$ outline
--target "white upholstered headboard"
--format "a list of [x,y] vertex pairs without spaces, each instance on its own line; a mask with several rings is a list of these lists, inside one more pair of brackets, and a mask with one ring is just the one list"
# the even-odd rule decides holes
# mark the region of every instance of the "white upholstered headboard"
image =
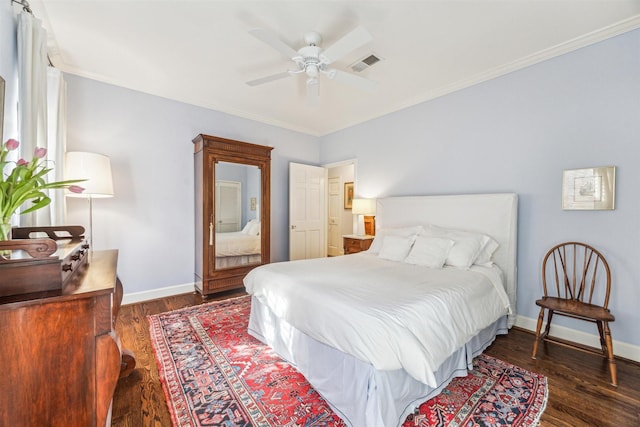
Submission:
[[433,224],[445,227],[482,232],[494,238],[500,245],[494,255],[493,261],[504,271],[506,289],[512,308],[512,314],[509,318],[509,326],[514,325],[516,313],[516,287],[517,233],[517,211],[518,199],[516,194],[505,193],[503,194],[485,194],[394,197],[377,199],[376,228],[398,227],[425,224]]

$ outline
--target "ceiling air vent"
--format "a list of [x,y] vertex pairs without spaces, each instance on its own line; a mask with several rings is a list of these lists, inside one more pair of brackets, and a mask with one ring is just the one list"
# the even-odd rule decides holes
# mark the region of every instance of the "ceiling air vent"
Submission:
[[371,54],[351,65],[351,69],[355,72],[361,72],[366,69],[372,66],[382,59],[374,54]]

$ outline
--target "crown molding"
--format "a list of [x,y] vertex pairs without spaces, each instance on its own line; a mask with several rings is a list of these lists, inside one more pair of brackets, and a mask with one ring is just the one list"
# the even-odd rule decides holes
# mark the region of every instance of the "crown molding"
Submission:
[[[510,63],[504,64],[473,76],[467,79],[457,81],[450,85],[446,85],[418,96],[409,101],[399,104],[392,110],[395,112],[469,87],[510,73],[547,60],[557,57],[611,38],[640,28],[640,14],[611,25],[602,28],[524,57]],[[359,122],[362,123],[374,117]],[[352,126],[358,123],[353,123]]]

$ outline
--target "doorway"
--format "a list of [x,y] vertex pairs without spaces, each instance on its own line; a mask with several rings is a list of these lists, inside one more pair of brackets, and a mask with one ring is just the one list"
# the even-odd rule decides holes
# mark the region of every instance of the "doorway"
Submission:
[[345,204],[345,184],[354,184],[355,180],[355,160],[348,160],[346,161],[324,165],[327,170],[328,185],[327,198],[327,208],[328,212],[327,219],[327,256],[334,256],[344,255],[343,240],[343,236],[353,234],[354,229],[353,216],[351,212],[351,208]]
[[289,259],[292,260],[344,255],[343,236],[353,234],[356,226],[351,210],[345,199],[345,188],[349,187],[353,196],[354,184],[356,173],[356,160],[348,160],[340,162],[318,166],[299,164],[292,161],[289,165]]

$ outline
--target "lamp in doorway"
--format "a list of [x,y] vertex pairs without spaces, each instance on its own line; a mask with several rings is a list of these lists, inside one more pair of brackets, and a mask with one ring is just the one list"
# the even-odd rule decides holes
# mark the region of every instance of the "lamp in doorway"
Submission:
[[354,198],[352,202],[352,214],[357,215],[357,230],[356,234],[360,236],[367,235],[375,235],[375,225],[376,199]]
[[82,179],[86,180],[81,185],[86,189],[81,193],[67,193],[66,197],[76,197],[87,198],[89,202],[89,239],[90,249],[93,250],[93,199],[113,197],[113,187],[110,160],[107,156],[99,154],[86,152],[67,152],[65,155],[65,179]]

